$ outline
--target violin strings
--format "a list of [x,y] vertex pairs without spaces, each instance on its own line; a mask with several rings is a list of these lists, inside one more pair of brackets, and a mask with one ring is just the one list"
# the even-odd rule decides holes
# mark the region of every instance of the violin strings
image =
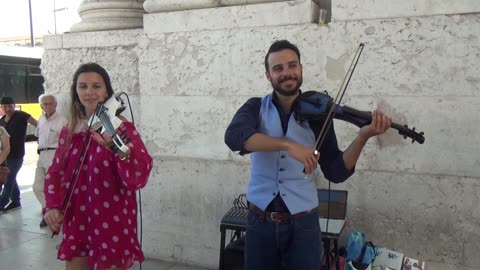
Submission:
[[98,116],[102,123],[107,133],[112,137],[115,135],[115,131],[113,125],[110,120],[110,119],[106,113],[105,114],[105,110],[102,110],[99,114]]

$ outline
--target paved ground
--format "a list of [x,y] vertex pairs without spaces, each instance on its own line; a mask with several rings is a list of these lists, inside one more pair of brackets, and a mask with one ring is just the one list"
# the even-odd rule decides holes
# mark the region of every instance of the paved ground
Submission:
[[[18,183],[22,193],[22,209],[4,214],[0,214],[0,270],[59,270],[64,269],[64,264],[56,259],[56,246],[60,241],[59,237],[51,238],[50,230],[46,228],[42,229],[38,227],[41,219],[41,211],[40,206],[35,197],[31,188],[33,181],[37,158],[36,151],[36,142],[26,144],[26,154],[23,166],[17,177]],[[208,269],[193,266],[189,266],[168,262],[148,259],[142,265],[142,270],[206,270]],[[133,269],[138,270],[141,268],[138,264]]]

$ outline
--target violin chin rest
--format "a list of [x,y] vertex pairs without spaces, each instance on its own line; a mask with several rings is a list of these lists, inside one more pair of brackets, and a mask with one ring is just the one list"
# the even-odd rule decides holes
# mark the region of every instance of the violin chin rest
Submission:
[[117,109],[115,113],[115,116],[117,116],[121,114],[126,108],[125,106],[121,106],[118,108]]

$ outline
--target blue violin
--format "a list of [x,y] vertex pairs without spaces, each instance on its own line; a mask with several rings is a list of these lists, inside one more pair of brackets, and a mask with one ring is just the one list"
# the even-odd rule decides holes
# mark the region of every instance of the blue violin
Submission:
[[[333,113],[333,118],[345,121],[353,124],[360,128],[370,124],[372,120],[372,113],[369,111],[362,111],[346,106],[342,106],[334,103],[333,98],[329,96],[325,91],[325,93],[314,91],[308,91],[300,94],[293,107],[294,114],[297,121],[314,120],[326,120],[329,113],[333,106],[335,106]],[[412,139],[412,143],[417,142],[422,145],[425,141],[424,132],[416,132],[414,126],[411,130],[407,125],[402,125],[392,122],[391,127],[397,130],[405,139],[410,138]]]

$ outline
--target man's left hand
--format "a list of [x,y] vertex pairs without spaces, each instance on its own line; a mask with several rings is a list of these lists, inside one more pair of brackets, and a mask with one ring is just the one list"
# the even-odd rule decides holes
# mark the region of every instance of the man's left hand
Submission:
[[390,127],[392,122],[390,117],[386,116],[383,112],[377,109],[373,111],[372,116],[372,121],[369,125],[365,126],[360,129],[359,135],[365,138],[365,139],[385,133]]

